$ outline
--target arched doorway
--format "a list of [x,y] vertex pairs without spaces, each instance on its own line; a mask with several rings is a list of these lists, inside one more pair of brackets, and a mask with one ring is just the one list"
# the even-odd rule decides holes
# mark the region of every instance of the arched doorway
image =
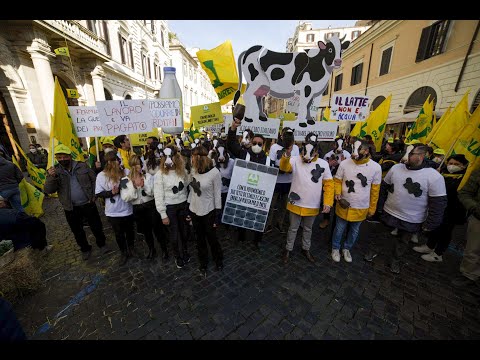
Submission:
[[477,94],[473,101],[471,106],[470,113],[473,113],[480,104],[480,89],[477,93]]
[[407,101],[407,102],[403,111],[405,115],[406,114],[415,111],[419,111],[430,94],[430,102],[433,98],[434,104],[433,109],[435,109],[436,102],[437,100],[437,96],[436,92],[433,88],[428,86],[424,86],[414,91]]
[[2,93],[0,91],[0,148],[5,152],[8,157],[10,157],[14,154],[9,137],[8,136],[4,121],[6,121],[12,135],[15,140],[19,143],[19,140],[9,112],[4,98]]
[[110,92],[105,88],[104,87],[104,92],[105,100],[113,100],[113,98]]
[[126,100],[132,99],[131,95],[129,94],[128,93],[125,97]]
[[374,111],[386,98],[383,96],[377,96],[372,103],[370,107],[370,111]]

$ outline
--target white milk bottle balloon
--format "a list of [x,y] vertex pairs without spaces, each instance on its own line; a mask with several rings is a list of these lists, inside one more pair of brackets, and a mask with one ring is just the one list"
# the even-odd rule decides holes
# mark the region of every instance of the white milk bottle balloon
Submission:
[[[172,133],[177,134],[182,133],[184,129],[183,114],[183,105],[182,92],[180,87],[176,78],[176,67],[164,67],[164,78],[159,94],[160,99],[168,99],[172,100],[171,106],[166,107],[165,109],[172,109],[172,114],[171,118],[175,120],[175,124],[171,124],[171,126],[162,126],[162,131],[168,133]],[[178,103],[174,102],[174,100],[178,100]]]

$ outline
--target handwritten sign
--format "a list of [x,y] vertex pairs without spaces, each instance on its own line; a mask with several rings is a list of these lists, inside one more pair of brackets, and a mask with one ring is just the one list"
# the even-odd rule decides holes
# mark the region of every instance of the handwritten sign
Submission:
[[369,97],[357,95],[333,95],[333,99],[332,105],[330,111],[330,119],[337,120],[346,120],[354,122],[360,121],[364,121],[368,117],[369,111]]
[[177,129],[176,128],[180,126],[183,127],[183,123],[182,116],[183,116],[180,99],[157,99],[153,100],[149,100],[149,105],[153,121],[152,127],[156,128],[161,127],[164,132],[171,133],[169,132],[175,133]]
[[278,168],[239,159],[236,158],[222,218],[223,223],[256,231],[263,232],[265,227],[272,198],[274,189],[272,185],[276,183],[278,172]]
[[263,137],[277,139],[278,137],[278,132],[280,124],[280,119],[276,119],[268,118],[268,121],[254,120],[251,122],[246,122],[244,119],[241,124],[237,129],[237,135],[242,135],[245,130],[250,129],[252,130],[254,134],[261,134]]
[[216,124],[223,124],[223,118],[221,110],[220,101],[215,103],[193,106],[191,108],[191,118],[196,129]]
[[324,122],[316,121],[314,125],[310,125],[305,128],[299,126],[299,120],[294,121],[284,121],[283,124],[284,127],[289,127],[294,129],[294,137],[295,141],[304,141],[307,134],[312,133],[317,135],[319,141],[331,141],[335,140],[338,128],[338,122]]
[[[297,113],[298,113],[299,109],[300,97],[297,93],[294,96],[288,99],[287,98],[286,111]],[[310,107],[310,115],[315,119],[317,114],[319,110],[319,101],[321,97],[316,96],[318,97],[314,98],[313,97],[312,103]],[[317,105],[313,105],[316,103],[317,101]]]
[[98,111],[96,106],[68,106],[70,112],[77,136],[80,137],[98,137],[103,136],[102,125],[98,115]]
[[124,134],[128,134],[144,132],[150,132],[152,129],[152,116],[148,105],[148,101],[144,100],[110,100],[106,101],[97,101],[97,107],[99,116],[102,126],[104,136],[115,136]]

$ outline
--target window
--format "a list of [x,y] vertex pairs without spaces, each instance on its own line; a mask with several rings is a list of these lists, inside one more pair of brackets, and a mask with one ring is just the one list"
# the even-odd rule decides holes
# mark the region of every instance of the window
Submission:
[[361,33],[361,31],[352,31],[351,35],[351,39],[352,41],[356,39]]
[[420,62],[421,61],[443,53],[445,49],[447,35],[450,26],[451,20],[441,20],[436,22],[430,26],[423,29],[421,36],[417,53],[416,62]]
[[314,42],[314,34],[307,34],[307,39],[306,41],[310,43]]
[[119,33],[119,39],[121,56],[121,60],[122,64],[126,65],[132,68],[134,67],[133,54],[132,45],[131,41],[128,41],[126,36],[123,35]]
[[165,47],[164,38],[164,29],[162,26],[160,33],[161,37],[161,41],[162,47]]
[[186,60],[183,60],[183,76],[186,77],[188,76],[188,71],[187,64]]
[[147,55],[143,52],[142,53],[142,72],[143,76],[148,78],[150,79],[152,78],[151,73],[151,68],[149,59]]
[[408,99],[403,111],[404,114],[415,111],[419,111],[422,107],[429,95],[431,100],[432,98],[434,101],[434,109],[437,97],[436,91],[432,87],[428,86],[424,86],[419,88],[412,93]]
[[340,32],[328,32],[330,33],[326,33],[325,38],[327,40],[334,36],[340,37]]
[[155,63],[154,66],[154,72],[155,80],[161,81],[161,69],[159,63]]
[[351,85],[355,85],[360,83],[362,78],[363,62],[362,62],[352,68],[351,83]]
[[105,41],[107,54],[110,55],[111,55],[111,49],[110,45],[108,28],[107,23],[104,19],[102,22],[102,36]]
[[383,49],[382,56],[380,70],[379,76],[381,76],[385,74],[388,74],[390,69],[391,58],[393,49],[393,46],[392,46],[388,48],[384,50]]
[[338,91],[342,89],[343,73],[336,76],[334,82],[334,91]]
[[87,28],[96,35],[97,35],[96,24],[96,20],[87,20]]
[[385,97],[380,95],[375,98],[370,107],[370,111],[374,111],[386,98]]

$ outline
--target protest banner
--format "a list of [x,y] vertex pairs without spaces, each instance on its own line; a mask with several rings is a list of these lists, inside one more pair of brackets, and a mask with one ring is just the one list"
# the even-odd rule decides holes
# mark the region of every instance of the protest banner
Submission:
[[276,119],[268,118],[267,121],[254,120],[251,122],[246,122],[244,119],[241,124],[237,129],[237,135],[242,135],[244,130],[251,129],[254,134],[260,134],[266,138],[278,139],[278,132],[280,124],[280,119]]
[[150,132],[152,129],[153,118],[149,108],[149,102],[146,100],[109,100],[107,101],[97,101],[98,114],[101,122],[104,136],[115,136],[125,134],[129,134],[145,132]]
[[98,115],[98,111],[96,106],[68,106],[76,132],[78,137],[99,137],[103,136],[102,125]]
[[278,173],[278,168],[239,159],[236,158],[222,218],[222,223],[257,231],[263,232],[265,227],[273,193]]
[[311,125],[307,128],[299,126],[299,120],[289,121],[284,120],[283,123],[283,127],[289,127],[294,130],[294,137],[295,141],[304,141],[307,134],[312,132],[318,136],[318,141],[334,141],[338,130],[338,122],[332,122],[316,121],[314,125]]
[[194,127],[199,130],[201,127],[205,127],[217,124],[223,124],[223,118],[221,109],[220,102],[214,103],[195,106],[191,106],[191,121],[193,121]]
[[176,133],[176,127],[183,126],[181,104],[181,99],[171,98],[173,99],[154,99],[149,100],[149,106],[153,121],[152,126],[154,128],[162,128],[162,131],[168,133]]
[[365,96],[357,95],[339,95],[335,94],[337,95],[333,95],[331,108],[330,111],[330,119],[339,120],[346,120],[354,122],[361,121],[365,121],[369,114],[369,97]]

